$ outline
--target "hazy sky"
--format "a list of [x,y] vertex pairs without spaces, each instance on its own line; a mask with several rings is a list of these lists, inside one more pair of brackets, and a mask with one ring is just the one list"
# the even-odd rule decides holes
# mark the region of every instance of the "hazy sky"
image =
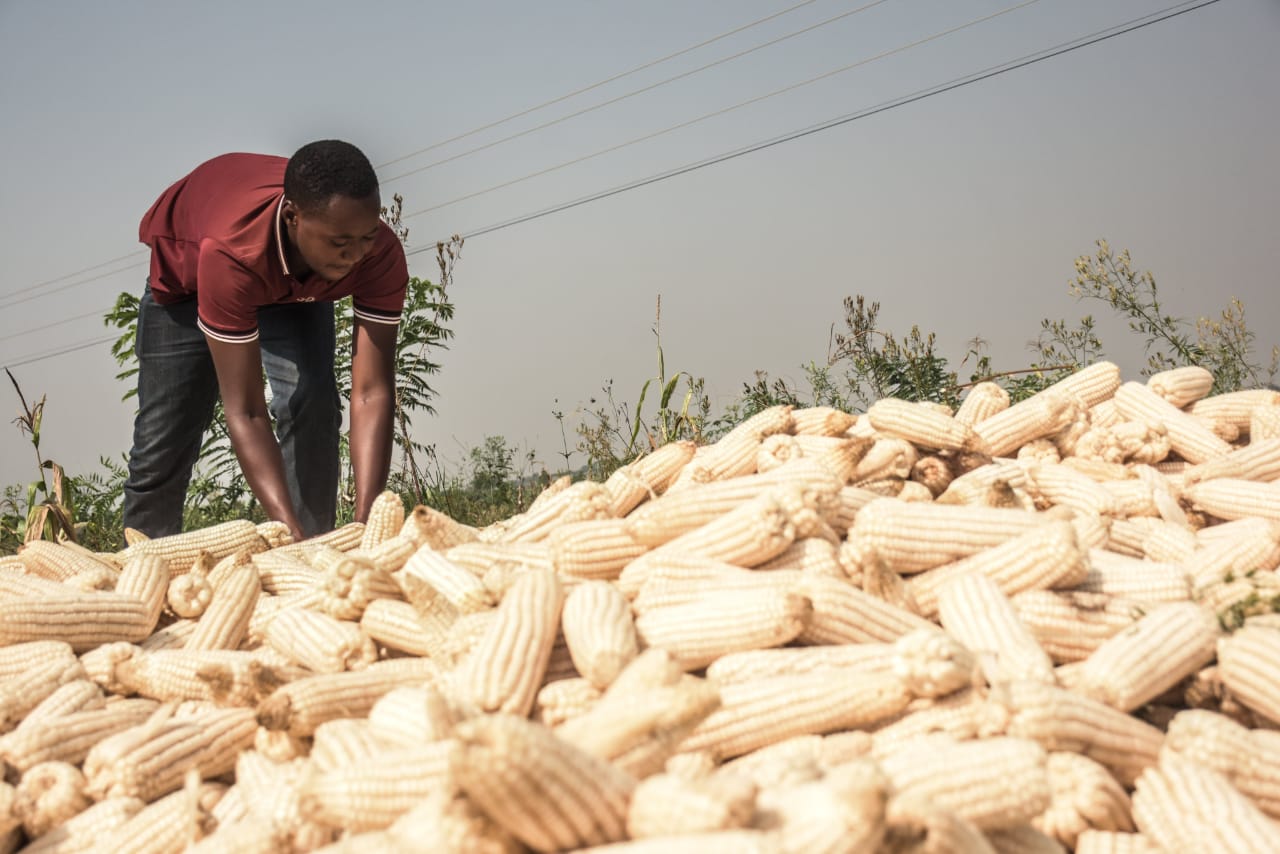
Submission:
[[[1099,313],[1067,295],[1074,260],[1103,236],[1155,274],[1173,314],[1216,315],[1233,295],[1242,298],[1263,350],[1278,342],[1279,289],[1280,1],[1222,0],[1206,8],[982,82],[469,240],[455,272],[455,341],[439,358],[437,417],[418,419],[416,434],[455,461],[490,434],[531,449],[554,470],[561,438],[553,410],[563,410],[569,430],[606,380],[628,402],[655,371],[654,302],[660,294],[666,367],[705,377],[717,409],[734,399],[756,369],[802,381],[801,364],[823,360],[846,294],[879,300],[887,328],[936,330],[944,353],[958,360],[974,335],[987,339],[998,368],[1024,367],[1041,318]],[[233,150],[287,155],[312,138],[340,137],[360,145],[379,169],[385,196],[404,194],[412,250],[863,110],[1178,5],[1169,0],[811,0],[561,0],[557,2],[186,2],[182,0],[3,0],[0,4],[0,226],[6,258],[0,278],[0,365],[91,342],[108,334],[99,317],[121,291],[141,292],[146,258],[136,241],[138,219],[167,185],[207,158]],[[133,415],[105,343],[14,367],[28,396],[48,395],[44,452],[79,473],[128,450]],[[30,449],[7,423],[0,432],[0,484],[30,479]],[[1102,323],[1103,341],[1133,379],[1141,368],[1140,344],[1117,323]],[[744,27],[741,31],[462,139],[453,138]],[[412,255],[411,273],[435,280],[434,252]],[[6,383],[0,411],[14,413],[18,403]],[[74,278],[66,275],[123,255],[125,259]]]

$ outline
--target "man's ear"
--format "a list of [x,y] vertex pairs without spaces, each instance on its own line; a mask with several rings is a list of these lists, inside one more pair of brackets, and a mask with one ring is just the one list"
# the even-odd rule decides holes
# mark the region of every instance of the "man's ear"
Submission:
[[299,209],[292,200],[285,198],[282,204],[281,211],[282,217],[285,224],[290,227],[297,227],[299,216]]

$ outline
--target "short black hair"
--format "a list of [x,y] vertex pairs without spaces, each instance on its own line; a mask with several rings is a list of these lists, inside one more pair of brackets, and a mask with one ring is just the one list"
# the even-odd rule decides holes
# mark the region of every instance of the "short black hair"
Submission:
[[310,210],[325,206],[334,195],[357,199],[365,199],[378,194],[378,183],[375,171],[367,158],[355,145],[339,140],[320,140],[303,145],[287,162],[284,179],[285,196],[301,209]]

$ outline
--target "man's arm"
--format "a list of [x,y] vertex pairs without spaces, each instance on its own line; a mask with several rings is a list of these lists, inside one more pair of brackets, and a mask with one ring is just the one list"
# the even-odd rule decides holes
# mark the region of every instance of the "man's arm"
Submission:
[[373,499],[385,489],[389,472],[393,438],[395,385],[395,350],[398,328],[396,324],[372,322],[357,317],[354,321],[352,365],[352,389],[350,405],[350,450],[355,480],[355,521],[366,521]]
[[302,539],[301,527],[296,517],[287,486],[282,456],[273,432],[264,396],[260,345],[256,341],[245,343],[231,343],[205,336],[216,368],[226,421],[232,445],[248,483],[269,518],[287,524],[295,540]]

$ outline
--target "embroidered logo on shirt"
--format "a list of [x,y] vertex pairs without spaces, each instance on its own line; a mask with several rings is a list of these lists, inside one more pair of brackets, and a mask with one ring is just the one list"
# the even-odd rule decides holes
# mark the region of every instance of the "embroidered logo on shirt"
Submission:
[[315,297],[311,296],[302,296],[295,298],[295,301],[300,302],[311,302],[315,301]]

